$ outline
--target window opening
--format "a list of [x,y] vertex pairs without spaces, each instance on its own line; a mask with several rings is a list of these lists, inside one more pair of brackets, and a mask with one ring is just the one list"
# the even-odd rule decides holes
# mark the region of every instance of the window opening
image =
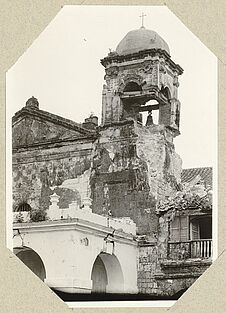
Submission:
[[209,216],[198,216],[190,218],[190,238],[191,240],[202,239],[211,239],[212,237],[212,218]]
[[187,241],[188,239],[188,217],[186,216],[178,216],[174,218],[170,225],[170,240],[173,241]]

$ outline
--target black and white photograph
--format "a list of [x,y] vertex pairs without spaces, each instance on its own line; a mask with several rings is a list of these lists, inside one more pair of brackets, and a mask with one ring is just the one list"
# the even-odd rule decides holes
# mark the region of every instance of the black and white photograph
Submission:
[[127,306],[163,305],[172,306],[210,266],[217,256],[217,57],[165,6],[77,6],[65,5],[39,36],[10,69],[6,76],[7,168],[7,244],[17,257],[57,295],[70,306],[87,306],[91,303],[99,306],[107,301],[113,306],[122,305],[126,300]]

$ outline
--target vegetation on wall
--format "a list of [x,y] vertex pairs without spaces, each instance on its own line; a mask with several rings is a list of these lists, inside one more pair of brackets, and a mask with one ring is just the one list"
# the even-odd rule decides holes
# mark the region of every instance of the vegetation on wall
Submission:
[[207,190],[202,194],[201,195],[191,190],[187,190],[185,189],[184,191],[180,191],[176,193],[173,197],[169,197],[165,200],[159,202],[156,209],[158,215],[159,214],[164,213],[170,210],[179,211],[177,210],[194,209],[199,209],[203,211],[210,210],[212,209],[212,192],[211,190]]
[[47,213],[45,212],[47,211],[41,210],[32,210],[30,216],[30,221],[33,222],[37,222],[46,220]]

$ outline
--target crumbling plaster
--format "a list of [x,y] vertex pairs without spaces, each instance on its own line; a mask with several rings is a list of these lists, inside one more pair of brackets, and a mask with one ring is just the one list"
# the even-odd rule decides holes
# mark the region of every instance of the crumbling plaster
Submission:
[[[46,145],[40,149],[17,150],[13,157],[13,192],[14,208],[22,202],[27,202],[33,209],[40,210],[47,210],[50,204],[49,196],[55,192],[60,196],[59,208],[66,208],[73,201],[77,201],[80,206],[81,204],[81,195],[83,196],[89,192],[88,183],[88,171],[90,171],[91,163],[90,150],[91,144],[83,142],[85,144],[78,143],[75,145],[66,145],[59,147],[55,147],[50,145]],[[70,180],[74,181],[74,188],[69,187]],[[65,153],[62,155],[62,150]]]

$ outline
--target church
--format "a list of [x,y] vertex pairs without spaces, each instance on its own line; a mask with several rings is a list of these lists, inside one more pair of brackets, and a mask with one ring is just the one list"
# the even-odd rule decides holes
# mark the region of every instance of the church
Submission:
[[14,253],[37,275],[51,288],[68,293],[100,293],[141,294],[153,296],[172,296],[182,294],[212,263],[212,168],[207,167],[188,169],[182,169],[182,160],[175,150],[174,138],[180,135],[180,118],[181,104],[178,98],[179,76],[183,74],[183,68],[171,59],[169,45],[157,33],[142,26],[140,29],[130,31],[119,43],[115,51],[111,51],[100,61],[105,70],[105,82],[102,92],[102,114],[101,121],[93,114],[86,118],[82,124],[45,111],[34,96],[28,99],[24,107],[13,116],[12,123],[13,171]]

